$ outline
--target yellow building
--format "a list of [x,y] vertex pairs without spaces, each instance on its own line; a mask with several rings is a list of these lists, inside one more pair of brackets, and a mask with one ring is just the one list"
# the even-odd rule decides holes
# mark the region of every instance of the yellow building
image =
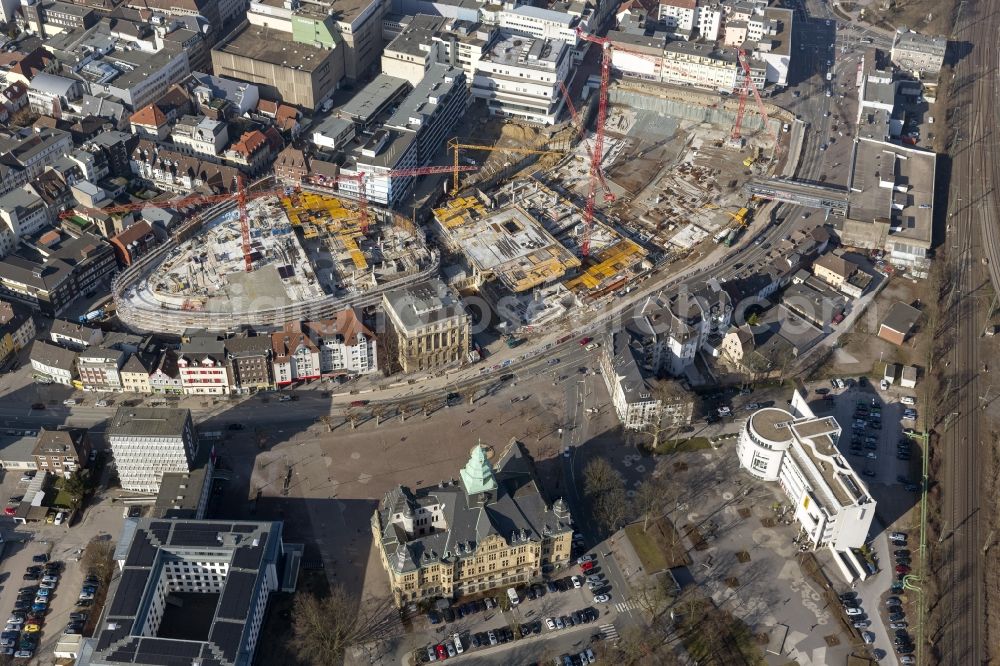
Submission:
[[392,333],[398,346],[398,361],[403,372],[408,373],[440,369],[465,362],[470,348],[470,318],[460,300],[439,280],[434,279],[423,283],[408,286],[387,292],[383,296],[382,307],[391,326]]
[[542,573],[558,569],[570,562],[572,527],[568,506],[561,498],[549,505],[541,493],[530,458],[513,439],[494,465],[489,462],[486,448],[478,444],[472,448],[470,458],[458,480],[415,490],[400,485],[386,495],[371,519],[373,534],[397,605],[441,597],[452,599],[541,580]]

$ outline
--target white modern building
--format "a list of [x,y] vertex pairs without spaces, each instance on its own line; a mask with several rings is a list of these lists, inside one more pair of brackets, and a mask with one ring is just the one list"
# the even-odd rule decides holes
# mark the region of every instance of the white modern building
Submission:
[[[177,661],[177,654],[185,664],[215,664],[219,666],[249,666],[252,662],[270,595],[276,591],[294,592],[301,551],[283,543],[281,522],[222,521],[144,518],[126,520],[114,557],[121,571],[110,591],[107,609],[96,629],[86,663],[90,666],[150,665],[163,663],[165,655]],[[169,597],[182,593],[204,595],[212,610],[196,634],[178,635],[177,627],[183,625],[186,608]]]
[[76,377],[76,361],[77,355],[75,351],[57,346],[41,340],[37,340],[33,343],[30,353],[30,361],[32,366],[33,374],[70,387]]
[[5,256],[14,250],[20,240],[26,237],[34,235],[51,224],[54,218],[52,213],[44,200],[32,191],[29,186],[14,189],[0,197],[0,227],[6,227],[4,237],[8,239],[6,243],[0,240],[0,257]]
[[306,322],[304,326],[319,349],[319,358],[320,370],[323,375],[340,374],[368,374],[378,370],[377,345],[376,337],[361,321],[354,310],[348,309],[337,313],[336,319]]
[[497,41],[488,54],[481,59],[473,80],[472,97],[484,100],[492,115],[500,115],[542,124],[553,124],[557,122],[565,102],[558,83],[567,81],[572,59],[570,50],[565,41],[509,36]]
[[194,155],[211,159],[217,157],[227,145],[229,141],[227,124],[204,116],[183,116],[175,125],[171,133],[171,140],[175,148],[183,154]]
[[801,394],[795,391],[790,411],[775,407],[764,408],[753,413],[742,427],[738,440],[737,453],[741,466],[754,477],[763,481],[778,482],[791,503],[804,535],[815,548],[828,547],[847,558],[835,558],[850,578],[866,575],[863,568],[851,560],[850,549],[860,548],[866,541],[875,512],[875,502],[865,484],[837,448],[842,429],[834,417],[816,417]]
[[658,18],[672,34],[689,39],[701,37],[708,41],[714,41],[718,39],[723,17],[723,11],[717,3],[700,0],[660,0]]
[[498,27],[506,34],[531,37],[541,39],[560,40],[566,42],[574,53],[574,58],[579,62],[590,43],[579,38],[577,31],[589,32],[588,25],[589,15],[575,15],[571,13],[539,7],[528,4],[505,9],[499,13]]
[[192,462],[196,455],[198,443],[190,411],[186,409],[152,408],[121,406],[107,426],[106,437],[113,454],[122,488],[128,491],[155,494],[159,492],[163,473],[190,471]]
[[177,366],[185,395],[222,395],[228,393],[230,384],[224,345],[220,340],[196,338],[181,346],[177,359]]

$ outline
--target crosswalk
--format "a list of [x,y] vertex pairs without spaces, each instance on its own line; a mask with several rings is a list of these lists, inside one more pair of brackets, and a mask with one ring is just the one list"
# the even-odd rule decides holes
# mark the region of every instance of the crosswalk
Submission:
[[623,602],[619,602],[615,604],[616,610],[621,613],[634,609],[638,607],[637,603],[634,600],[630,599]]
[[607,624],[605,625],[601,625],[599,628],[605,640],[614,641],[618,640],[619,636],[617,630],[613,624]]

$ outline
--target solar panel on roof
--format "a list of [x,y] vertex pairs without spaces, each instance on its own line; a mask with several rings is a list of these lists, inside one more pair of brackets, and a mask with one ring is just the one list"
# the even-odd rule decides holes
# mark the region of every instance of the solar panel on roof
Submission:
[[231,662],[235,660],[238,653],[244,627],[243,623],[221,622],[216,622],[213,626],[210,638],[219,648],[225,658]]
[[155,559],[156,549],[149,541],[149,536],[147,532],[141,529],[137,531],[125,561],[125,567],[151,567]]
[[258,570],[267,542],[268,535],[264,534],[260,538],[257,546],[246,547],[237,549],[232,559],[232,567],[237,568]]
[[218,607],[218,617],[239,620],[243,620],[247,617],[257,575],[251,573],[231,570],[227,576],[223,594]]
[[166,655],[185,659],[189,665],[192,659],[198,657],[201,650],[201,642],[148,637],[142,639],[138,652],[139,656],[145,659],[157,655]]
[[130,569],[126,568],[120,578],[117,591],[114,596],[108,616],[124,616],[133,617],[138,610],[149,574],[149,570],[141,569]]

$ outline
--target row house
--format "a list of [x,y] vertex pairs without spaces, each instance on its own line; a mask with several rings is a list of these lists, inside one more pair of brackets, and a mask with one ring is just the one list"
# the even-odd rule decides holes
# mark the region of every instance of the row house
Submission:
[[36,327],[30,310],[19,304],[0,300],[0,364],[4,364],[12,355],[29,346],[36,336]]
[[235,394],[247,394],[274,388],[273,370],[271,358],[272,354],[272,339],[268,336],[248,336],[244,335],[225,340],[226,357],[229,369],[230,389]]
[[273,374],[276,386],[286,386],[295,382],[320,378],[321,370],[320,350],[316,344],[303,330],[300,322],[288,322],[282,331],[271,334]]
[[203,160],[158,146],[145,139],[140,141],[131,155],[131,165],[133,173],[154,187],[188,195],[194,189],[205,189],[218,193],[228,193],[236,191],[239,172],[236,168]]
[[122,382],[120,371],[125,362],[127,354],[119,350],[101,347],[90,347],[79,353],[77,361],[78,374],[84,390],[89,391],[122,391]]
[[252,176],[258,175],[267,168],[272,158],[271,143],[266,134],[255,129],[245,133],[225,151],[224,156],[226,162],[237,167]]
[[149,355],[135,353],[131,355],[120,370],[123,391],[127,392],[147,394],[152,393],[150,374],[152,363],[156,359]]
[[182,382],[184,393],[188,395],[221,395],[228,394],[230,385],[224,346],[221,341],[209,338],[194,338],[189,342],[181,345],[178,355],[177,364]]
[[377,347],[375,335],[363,324],[354,309],[347,309],[337,313],[336,319],[307,322],[305,325],[310,335],[319,347],[320,353],[320,370],[323,375],[336,374],[366,374],[378,371]]
[[153,368],[149,374],[150,393],[162,395],[179,395],[185,393],[178,363],[178,355],[174,350],[168,349],[162,352]]

